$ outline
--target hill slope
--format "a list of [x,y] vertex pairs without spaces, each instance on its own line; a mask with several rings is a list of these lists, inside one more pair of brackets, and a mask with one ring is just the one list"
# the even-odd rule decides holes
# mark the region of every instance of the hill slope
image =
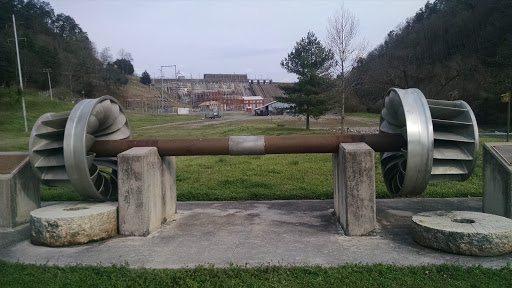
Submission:
[[[144,85],[139,81],[139,77],[135,76],[128,76],[129,81],[127,85],[123,85],[116,91],[114,96],[120,101],[124,107],[133,107],[133,105],[136,105],[141,101],[147,102],[149,104],[153,103],[157,104],[157,103],[161,98],[161,92],[158,88],[151,87]],[[164,98],[168,104],[172,107],[188,107],[188,105],[177,99],[176,95],[164,92]]]
[[510,73],[512,68],[512,2],[503,0],[437,0],[427,4],[397,29],[389,32],[385,41],[367,55],[366,59],[360,59],[357,65],[350,75],[356,95],[368,106],[381,99],[389,87],[410,88],[418,88],[423,91],[427,98],[452,100],[461,99],[469,103],[473,108],[479,122],[505,122],[504,115],[495,111],[506,111],[498,96],[511,89]]

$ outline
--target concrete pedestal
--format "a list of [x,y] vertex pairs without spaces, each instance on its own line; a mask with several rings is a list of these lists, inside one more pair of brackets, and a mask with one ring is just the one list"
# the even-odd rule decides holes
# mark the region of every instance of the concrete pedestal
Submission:
[[161,157],[162,165],[161,175],[162,191],[162,216],[164,222],[171,219],[176,212],[176,203],[177,199],[176,188],[176,161],[174,156],[168,156],[164,157]]
[[339,152],[333,155],[334,205],[337,218],[343,228],[346,235],[351,236],[360,236],[368,234],[376,228],[375,184],[374,152],[366,143],[342,143],[339,147]]
[[30,218],[30,212],[40,207],[39,181],[33,172],[29,162],[28,153],[22,152],[0,152],[0,227],[4,227],[11,228],[29,222]]
[[160,227],[162,223],[168,220],[175,214],[176,208],[176,190],[175,157],[159,157],[156,147],[135,147],[118,155],[119,218],[119,231],[120,235],[146,236]]
[[509,218],[512,218],[512,165],[508,162],[506,157],[510,157],[512,149],[512,143],[485,143],[483,151],[483,172],[484,176],[483,183],[483,212],[497,215]]

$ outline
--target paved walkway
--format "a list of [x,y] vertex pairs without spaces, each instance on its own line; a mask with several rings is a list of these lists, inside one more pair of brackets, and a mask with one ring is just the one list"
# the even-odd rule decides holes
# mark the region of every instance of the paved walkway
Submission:
[[346,263],[391,263],[408,265],[452,263],[467,265],[480,264],[487,267],[501,267],[512,261],[512,254],[498,257],[475,257],[454,255],[422,247],[411,239],[410,224],[412,215],[423,211],[446,210],[458,210],[481,211],[481,198],[466,198],[462,199],[391,199],[377,200],[377,212],[378,228],[375,235],[363,237],[346,237],[334,218],[332,200],[310,201],[259,201],[237,202],[178,202],[178,215],[159,230],[147,237],[119,237],[103,241],[70,248],[53,248],[34,246],[27,240],[22,240],[0,249],[0,259],[33,263],[44,263],[61,265],[78,263],[87,264],[129,263],[133,267],[173,268],[187,266],[191,267],[201,264],[214,264],[222,267],[232,263],[252,266],[262,264],[305,264],[336,265]]

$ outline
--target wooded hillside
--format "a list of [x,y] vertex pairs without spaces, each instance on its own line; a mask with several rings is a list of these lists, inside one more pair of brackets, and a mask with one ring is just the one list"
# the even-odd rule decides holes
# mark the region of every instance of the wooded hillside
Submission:
[[16,22],[23,80],[25,86],[43,90],[48,90],[48,78],[42,69],[51,69],[52,86],[59,87],[67,96],[80,95],[83,90],[86,97],[93,97],[98,96],[129,82],[125,75],[133,73],[133,66],[127,70],[125,65],[121,68],[116,66],[116,61],[129,62],[134,59],[119,59],[113,62],[112,55],[100,60],[100,56],[87,34],[72,17],[64,14],[56,14],[49,3],[36,0],[0,0],[0,86],[8,87],[19,84],[12,19],[13,14],[16,18]]
[[384,42],[359,61],[349,75],[353,88],[352,95],[359,99],[362,104],[379,112],[382,104],[377,102],[382,99],[386,90],[391,87],[408,88],[420,88],[427,98],[452,100],[463,99],[471,105],[480,123],[504,122],[506,117],[506,106],[499,102],[499,95],[511,90],[512,70],[512,0],[436,0],[427,4],[397,29],[389,32]]

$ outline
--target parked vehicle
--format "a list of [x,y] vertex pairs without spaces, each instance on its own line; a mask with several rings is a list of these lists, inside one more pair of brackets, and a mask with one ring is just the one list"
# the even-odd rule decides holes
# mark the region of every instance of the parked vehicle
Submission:
[[210,111],[206,111],[204,117],[207,118],[213,119],[222,117],[221,113],[218,112],[220,111],[208,110]]

